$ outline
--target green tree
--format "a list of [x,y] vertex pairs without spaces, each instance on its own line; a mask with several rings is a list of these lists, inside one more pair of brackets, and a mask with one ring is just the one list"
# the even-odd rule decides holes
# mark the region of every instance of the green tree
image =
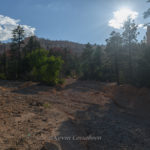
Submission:
[[[28,41],[24,48],[23,47],[22,54],[22,62],[21,73],[25,75],[27,75],[30,69],[30,65],[27,59],[26,60],[27,57],[26,56],[33,51],[41,48],[41,46],[39,42],[35,36],[32,36],[27,39]],[[27,76],[25,77],[24,75],[25,79],[28,78]]]
[[146,46],[145,46],[143,47],[142,48],[142,54],[141,52],[140,57],[138,61],[138,75],[137,73],[138,81],[137,79],[138,85],[143,86],[145,86],[150,87],[150,47]]
[[7,62],[6,53],[5,46],[1,44],[3,43],[0,42],[0,46],[3,47],[3,51],[0,55],[0,78],[2,79],[6,79],[6,73],[7,75],[6,66]]
[[88,43],[85,48],[81,56],[81,67],[82,75],[82,79],[89,80],[101,80],[102,78],[102,50],[100,46],[95,45],[93,46]]
[[117,84],[120,84],[120,81],[119,76],[120,78],[119,71],[120,73],[119,68],[119,62],[120,64],[119,59],[120,55],[120,51],[122,47],[122,38],[120,34],[120,33],[114,31],[110,34],[110,38],[106,40],[107,42],[106,50],[109,58],[110,58],[110,59],[112,66],[112,70],[114,67],[115,72],[114,70],[115,74],[115,78],[117,82]]
[[37,49],[40,49],[41,47],[40,43],[37,39],[37,37],[33,36],[32,36],[28,38],[28,42],[27,43],[23,49],[23,50],[24,55],[28,54],[27,53]]
[[23,26],[22,28],[19,24],[12,32],[12,43],[17,49],[18,47],[18,52],[20,50],[21,46],[22,43],[23,45],[23,41],[25,37],[25,32],[23,28]]
[[81,59],[82,73],[83,73],[82,77],[87,80],[87,79],[91,79],[92,78],[93,70],[92,59],[93,49],[90,43],[88,43],[84,49],[83,53],[82,54]]
[[133,82],[133,65],[132,58],[133,52],[132,54],[133,48],[134,46],[137,41],[137,35],[140,33],[137,31],[137,27],[139,27],[135,24],[134,20],[130,19],[132,18],[127,18],[129,19],[124,23],[123,30],[124,30],[122,34],[123,39],[124,49],[126,49],[128,52],[128,56],[129,60],[128,58],[129,69],[128,74],[129,72],[128,77],[128,79],[130,83]]
[[21,69],[21,44],[23,44],[23,41],[25,37],[25,33],[23,27],[22,27],[19,25],[18,24],[17,28],[15,28],[12,32],[12,41],[10,55],[8,70],[9,77],[7,78],[14,79],[18,79],[20,75]]
[[60,79],[59,76],[63,62],[63,60],[59,57],[52,56],[48,56],[48,51],[43,49],[38,49],[34,51],[33,51],[27,55],[27,59],[30,65],[30,74],[32,78],[31,79],[36,81],[40,81],[45,83],[54,85],[58,83],[59,83]]
[[101,80],[102,78],[102,74],[103,76],[102,71],[102,66],[103,62],[102,61],[102,48],[99,46],[95,46],[97,47],[93,50],[92,59],[92,63],[91,61],[92,65],[91,63],[93,69],[92,78],[96,80]]

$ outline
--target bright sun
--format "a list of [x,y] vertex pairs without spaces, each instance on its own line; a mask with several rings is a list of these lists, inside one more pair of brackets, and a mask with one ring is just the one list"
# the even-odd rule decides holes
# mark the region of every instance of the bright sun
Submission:
[[125,8],[123,8],[118,10],[114,12],[113,13],[113,17],[109,22],[109,26],[113,27],[114,28],[118,29],[122,28],[124,23],[128,18],[129,17],[132,19],[134,19],[138,17],[138,12],[130,10],[131,9]]

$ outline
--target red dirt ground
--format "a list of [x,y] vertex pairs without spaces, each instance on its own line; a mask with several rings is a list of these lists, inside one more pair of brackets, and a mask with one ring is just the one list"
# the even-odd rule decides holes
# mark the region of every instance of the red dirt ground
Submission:
[[[111,149],[118,150],[127,150],[133,149],[142,150],[140,149],[149,150],[150,148],[150,128],[149,130],[150,120],[145,114],[149,113],[150,103],[150,91],[147,89],[138,89],[134,87],[126,85],[117,87],[115,83],[108,84],[94,81],[78,81],[74,79],[67,79],[65,84],[62,86],[52,87],[46,86],[31,82],[20,82],[0,81],[0,150],[78,150],[107,150]],[[97,137],[101,137],[101,140],[73,140],[55,139],[61,137],[85,137],[90,136]],[[141,114],[147,117],[143,119],[140,115]]]

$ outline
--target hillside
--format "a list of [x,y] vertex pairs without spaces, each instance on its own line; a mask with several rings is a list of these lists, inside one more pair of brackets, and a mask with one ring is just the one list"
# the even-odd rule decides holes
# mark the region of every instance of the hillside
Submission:
[[[37,39],[35,40],[38,40],[42,48],[44,48],[48,50],[52,48],[66,48],[76,53],[81,53],[83,50],[85,46],[84,44],[77,43],[69,41],[54,41],[46,39],[34,37]],[[0,46],[0,53],[4,52],[6,49],[6,51],[10,49],[10,43],[1,43]],[[28,42],[29,38],[26,38],[24,41],[25,44],[21,46],[24,47],[27,42]]]
[[73,51],[73,52],[80,53],[82,52],[85,46],[86,45],[78,43],[67,41],[56,41],[48,40],[40,38],[38,40],[43,48],[47,49],[56,48],[66,48]]

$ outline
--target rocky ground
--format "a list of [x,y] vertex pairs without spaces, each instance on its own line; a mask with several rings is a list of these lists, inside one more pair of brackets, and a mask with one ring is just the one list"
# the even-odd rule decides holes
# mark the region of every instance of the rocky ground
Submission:
[[[133,104],[129,102],[124,94],[125,90],[116,93],[116,85],[97,82],[79,81],[71,79],[67,79],[65,84],[62,86],[52,87],[41,85],[37,83],[27,82],[20,82],[0,81],[0,150],[150,150],[150,121],[149,116],[141,115],[137,114],[138,109],[135,111],[131,111],[133,107],[128,107],[129,104]],[[125,100],[120,102],[123,98]],[[147,97],[148,101],[150,97]],[[132,98],[132,93],[130,93]],[[128,106],[124,107],[124,105]]]

